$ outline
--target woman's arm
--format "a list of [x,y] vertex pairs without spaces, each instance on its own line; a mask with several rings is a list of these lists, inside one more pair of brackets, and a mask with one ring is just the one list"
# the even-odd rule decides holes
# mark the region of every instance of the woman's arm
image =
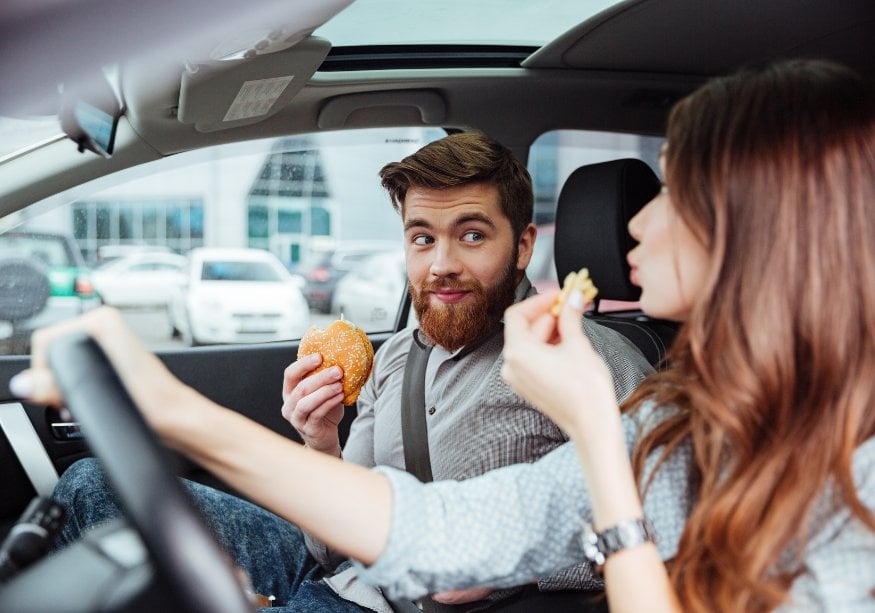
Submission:
[[100,308],[75,319],[35,332],[32,341],[32,368],[13,380],[13,391],[37,403],[62,406],[63,400],[46,361],[46,350],[53,339],[75,330],[85,331],[99,343],[145,418],[168,445],[191,458],[258,503],[291,521],[350,556],[367,563],[373,562],[385,547],[388,537],[391,506],[391,491],[387,479],[379,474],[305,448],[235,412],[219,406],[176,379],[156,356],[149,352],[114,309]]
[[[551,417],[574,440],[593,508],[593,528],[597,532],[610,528],[625,520],[643,518],[643,510],[627,452],[619,410],[612,390],[610,374],[581,331],[582,295],[575,290],[560,314],[558,323],[549,312],[554,294],[538,296],[509,308],[505,315],[505,342],[503,375],[514,389]],[[666,570],[653,543],[647,543],[617,552],[608,558],[604,569],[607,594],[612,611],[678,610],[678,603],[669,582]]]
[[[535,463],[509,466],[463,482],[422,483],[400,471],[373,472],[304,448],[212,402],[177,380],[154,355],[146,350],[113,309],[103,309],[35,334],[33,366],[24,378],[16,380],[14,392],[39,403],[63,404],[45,360],[45,349],[54,338],[68,331],[83,330],[93,334],[113,363],[129,392],[152,426],[173,447],[195,459],[248,496],[369,567],[362,570],[365,578],[386,588],[389,594],[414,598],[437,591],[483,585],[497,587],[517,585],[582,561],[581,519],[592,520],[589,499],[573,443],[565,444]],[[674,555],[688,499],[675,475],[686,475],[688,459],[679,455],[661,468],[655,478],[648,514],[662,537],[660,547],[663,557]]]

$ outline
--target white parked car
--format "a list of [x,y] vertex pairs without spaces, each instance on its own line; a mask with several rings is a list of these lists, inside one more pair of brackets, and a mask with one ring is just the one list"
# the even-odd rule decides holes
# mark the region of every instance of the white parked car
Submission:
[[179,284],[187,269],[187,260],[184,256],[156,251],[139,253],[121,257],[101,266],[93,271],[91,277],[94,287],[104,304],[120,307],[167,307],[173,292]]
[[352,322],[367,332],[377,332],[393,330],[406,285],[406,270],[403,250],[398,250],[372,255],[358,263],[353,269],[338,281],[333,298],[333,311],[343,314],[344,319]]
[[244,248],[196,248],[189,253],[189,269],[182,282],[177,286],[170,304],[169,316],[174,334],[180,335],[187,344],[262,342],[300,338],[310,325],[309,309],[301,291],[277,257],[267,251]]

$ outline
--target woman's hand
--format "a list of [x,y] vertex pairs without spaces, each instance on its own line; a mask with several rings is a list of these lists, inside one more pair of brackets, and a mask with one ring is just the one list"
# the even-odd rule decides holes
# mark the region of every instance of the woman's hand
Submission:
[[34,403],[63,407],[64,400],[47,360],[48,349],[52,342],[64,335],[79,331],[89,334],[101,347],[135,402],[151,425],[160,431],[163,418],[171,414],[175,402],[189,389],[171,374],[157,357],[148,350],[130,328],[116,309],[109,307],[101,307],[75,318],[35,331],[31,343],[32,348],[31,367],[12,378],[9,389],[16,395]]
[[505,313],[505,341],[503,355],[502,375],[515,391],[541,410],[573,438],[588,424],[606,412],[617,415],[617,406],[610,372],[583,332],[581,322],[583,306],[583,295],[573,290],[557,318],[549,313],[557,292],[537,295],[508,308]]

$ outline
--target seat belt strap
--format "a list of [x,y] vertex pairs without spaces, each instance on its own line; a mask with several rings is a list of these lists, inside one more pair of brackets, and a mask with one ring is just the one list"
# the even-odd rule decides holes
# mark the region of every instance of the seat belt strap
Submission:
[[423,482],[429,482],[433,480],[430,459],[425,407],[425,376],[428,358],[434,346],[424,346],[415,337],[414,333],[406,363],[402,387],[402,435],[406,470]]
[[[402,413],[401,417],[402,433],[406,471],[417,477],[421,482],[425,483],[433,481],[428,442],[425,402],[425,376],[429,356],[433,348],[433,345],[423,345],[417,338],[414,332],[407,358],[402,386]],[[435,602],[429,595],[421,600],[422,613],[447,613],[463,611],[469,607],[465,605],[448,605]],[[416,605],[408,601],[389,600],[396,613],[404,613],[420,611]],[[477,343],[465,348],[457,357],[461,357],[472,351],[502,328],[498,329]]]

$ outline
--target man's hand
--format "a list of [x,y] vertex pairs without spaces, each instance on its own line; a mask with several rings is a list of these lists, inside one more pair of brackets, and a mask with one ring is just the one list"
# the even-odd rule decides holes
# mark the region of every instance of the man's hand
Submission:
[[494,591],[492,588],[472,588],[463,590],[451,590],[435,594],[431,597],[436,602],[449,605],[462,604],[478,601],[483,599]]
[[300,435],[308,448],[339,457],[340,453],[338,426],[343,416],[342,370],[337,366],[326,369],[308,377],[307,375],[321,364],[322,358],[317,353],[302,357],[285,368],[282,391],[283,404],[281,411],[283,416]]

